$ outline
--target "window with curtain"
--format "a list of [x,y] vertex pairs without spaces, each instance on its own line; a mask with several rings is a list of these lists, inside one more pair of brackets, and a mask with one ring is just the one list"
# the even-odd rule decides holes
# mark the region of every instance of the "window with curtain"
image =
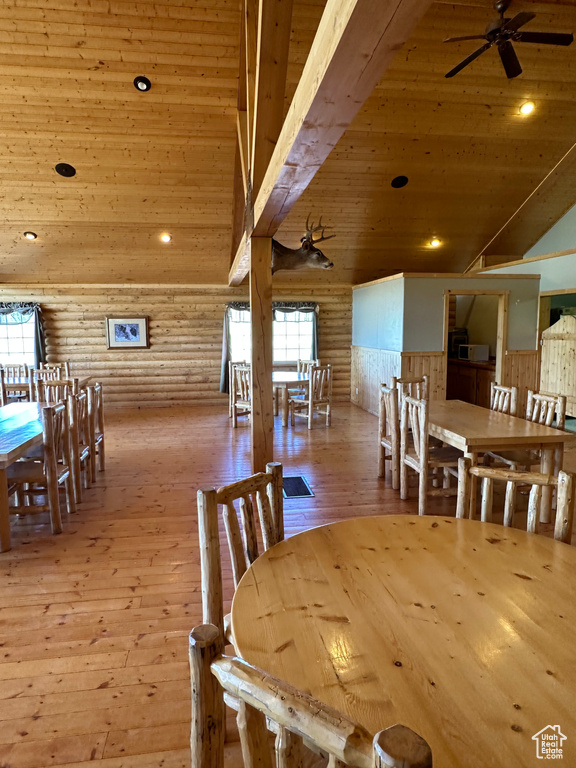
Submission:
[[[312,359],[314,332],[314,313],[297,311],[283,311],[279,309],[274,311],[273,330],[273,360],[274,364],[289,363],[296,363],[298,359]],[[230,308],[229,313],[230,348],[230,359],[236,361],[251,359],[250,312]]]
[[44,340],[40,308],[38,304],[14,303],[0,303],[0,364],[27,364],[35,368],[45,357]]
[[[275,302],[273,306],[273,364],[295,364],[298,359],[315,359],[318,355],[318,304],[311,302]],[[224,316],[223,346],[220,392],[228,392],[228,361],[251,361],[251,333],[249,304],[245,302],[234,302],[227,305]]]

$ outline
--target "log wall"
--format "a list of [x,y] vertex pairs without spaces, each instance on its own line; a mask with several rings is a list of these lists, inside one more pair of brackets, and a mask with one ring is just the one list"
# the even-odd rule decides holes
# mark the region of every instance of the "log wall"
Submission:
[[[0,301],[37,301],[43,308],[49,360],[70,360],[74,375],[90,376],[104,384],[106,406],[134,406],[182,404],[212,404],[226,402],[226,396],[219,393],[224,304],[232,300],[248,300],[247,288],[232,289],[220,286],[166,285],[49,285],[40,286],[0,285]],[[313,300],[319,303],[319,354],[322,361],[334,365],[334,398],[347,401],[350,396],[350,355],[352,312],[350,288],[343,286],[321,288],[280,289],[274,292],[274,300]],[[106,315],[120,317],[148,315],[150,327],[150,348],[141,350],[106,350],[105,319]]]

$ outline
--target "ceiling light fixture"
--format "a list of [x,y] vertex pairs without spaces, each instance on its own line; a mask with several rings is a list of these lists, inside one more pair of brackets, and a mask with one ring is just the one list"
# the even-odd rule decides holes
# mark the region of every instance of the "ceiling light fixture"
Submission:
[[170,234],[166,233],[164,234],[162,234],[160,238],[162,242],[167,243],[171,242],[172,237]]
[[441,244],[441,240],[436,237],[435,237],[430,240],[430,246],[434,248],[436,248],[440,246]]
[[58,163],[55,167],[56,172],[60,175],[67,178],[73,177],[76,173],[76,169],[71,165],[67,163]]
[[529,102],[526,102],[520,106],[519,110],[522,115],[528,115],[532,113],[532,112],[535,108],[535,104],[533,102],[527,101]]
[[37,234],[31,231],[27,231],[23,233],[23,235],[24,237],[29,240],[33,240],[37,239]]
[[143,76],[137,76],[133,82],[137,90],[144,92],[151,90],[151,81],[147,77]]

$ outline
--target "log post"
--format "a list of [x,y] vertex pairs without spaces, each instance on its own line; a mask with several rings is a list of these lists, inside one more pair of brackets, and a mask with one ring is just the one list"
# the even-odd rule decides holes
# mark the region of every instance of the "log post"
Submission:
[[225,713],[223,691],[218,681],[211,673],[211,664],[223,652],[223,641],[220,629],[210,623],[194,627],[189,636],[189,655],[191,679],[192,706],[191,723],[191,768],[224,768]]
[[199,548],[200,554],[203,622],[215,625],[222,631],[223,623],[223,595],[221,569],[221,562],[216,489],[198,489],[197,496]]
[[412,730],[402,725],[394,725],[376,734],[374,738],[374,768],[432,768],[432,753],[430,747],[424,739]]
[[462,519],[467,517],[470,505],[470,479],[469,472],[471,465],[470,459],[461,457],[458,461],[458,481],[457,500],[456,517]]
[[268,487],[268,491],[274,526],[274,545],[284,539],[283,502],[283,483],[282,464],[275,462],[269,462],[266,467],[267,473],[272,476],[272,482]]
[[264,471],[267,463],[273,461],[273,434],[274,426],[272,380],[273,359],[272,338],[272,311],[271,238],[251,238],[250,301],[251,317],[252,356],[251,399],[252,406],[251,419],[251,433],[252,473]]

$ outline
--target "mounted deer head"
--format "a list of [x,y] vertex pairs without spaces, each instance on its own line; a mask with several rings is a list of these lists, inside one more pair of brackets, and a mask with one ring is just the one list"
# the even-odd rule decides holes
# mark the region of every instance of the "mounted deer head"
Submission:
[[[280,270],[298,270],[307,268],[332,269],[334,265],[316,246],[317,243],[333,238],[335,235],[324,236],[325,228],[320,217],[318,226],[309,223],[310,216],[308,216],[306,224],[306,234],[301,239],[301,246],[297,249],[291,249],[272,239],[272,274]],[[320,237],[314,239],[314,234],[320,232]]]

